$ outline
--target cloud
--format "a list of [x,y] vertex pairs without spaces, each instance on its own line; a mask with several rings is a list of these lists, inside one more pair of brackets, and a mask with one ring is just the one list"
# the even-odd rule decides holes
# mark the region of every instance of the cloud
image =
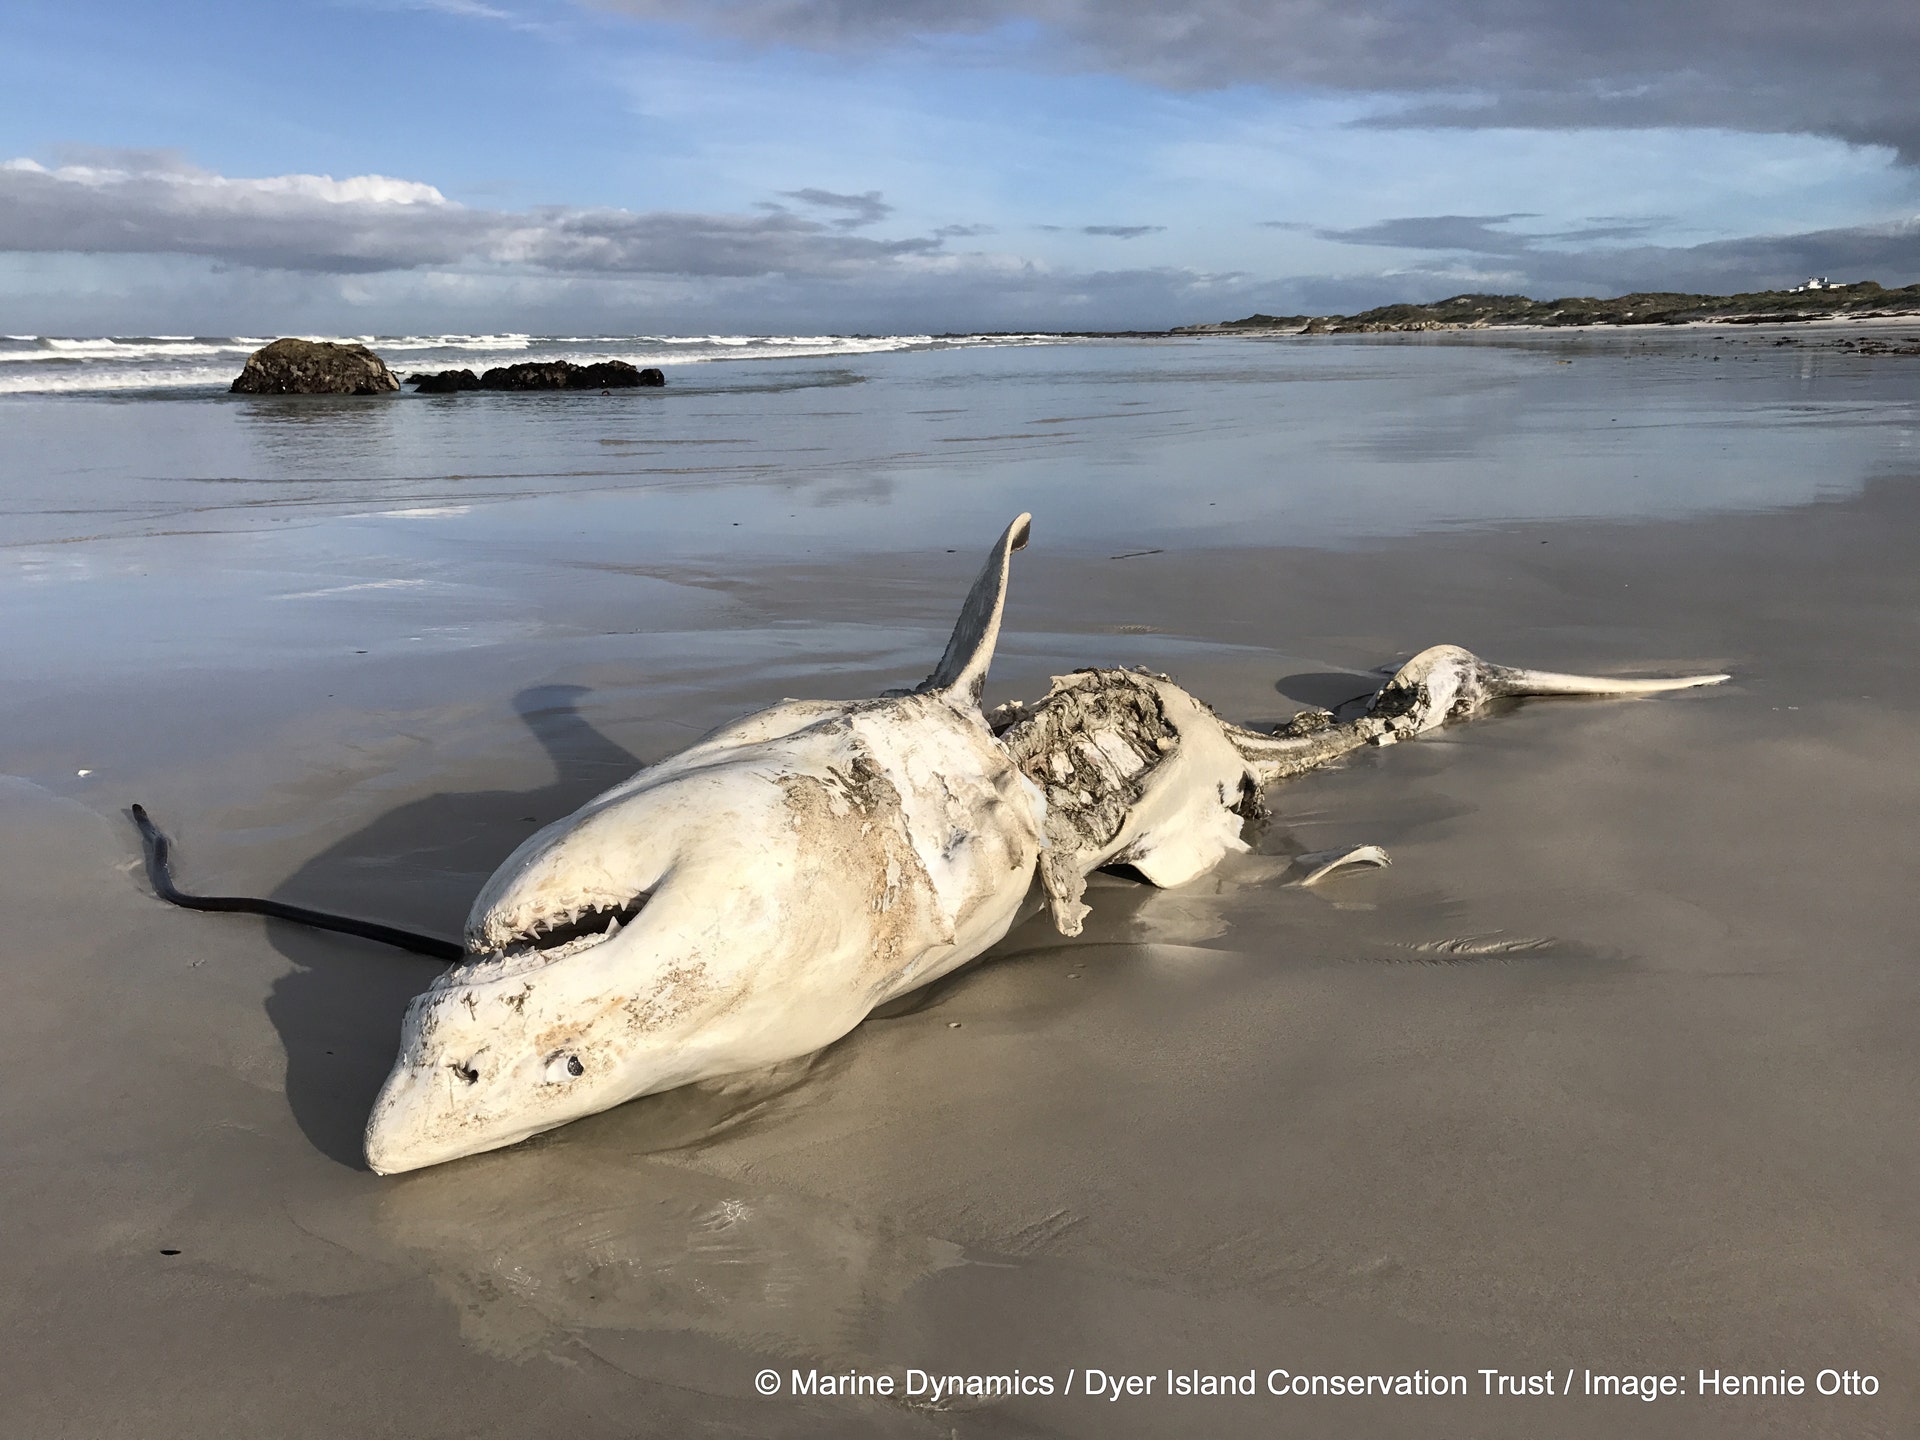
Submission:
[[522,31],[539,31],[543,27],[519,14],[477,0],[330,0],[343,8],[437,13],[463,19],[502,25]]
[[1849,280],[1874,279],[1897,286],[1920,278],[1920,218],[1881,224],[1713,241],[1691,246],[1592,244],[1635,237],[1650,227],[1625,217],[1609,217],[1614,223],[1534,235],[1501,228],[1522,215],[1400,217],[1349,230],[1317,230],[1316,235],[1345,243],[1435,252],[1449,258],[1396,271],[1405,293],[1394,298],[1434,298],[1463,289],[1519,290],[1544,299],[1572,293],[1607,296],[1642,291],[1732,293],[1784,287],[1814,274]]
[[1893,223],[1715,241],[1689,247],[1640,246],[1566,252],[1541,249],[1527,258],[1528,271],[1540,282],[1585,280],[1582,293],[1617,294],[1648,290],[1686,290],[1702,293],[1732,293],[1788,286],[1816,274],[1842,280],[1876,279],[1895,286],[1920,280],[1920,218]]
[[1072,227],[1053,224],[1037,224],[1031,228],[1041,231],[1055,233],[1073,233],[1097,237],[1117,238],[1131,240],[1148,234],[1163,232],[1167,227],[1160,225],[1091,225]]
[[890,212],[876,192],[856,197],[801,190],[811,203],[855,210],[849,218],[827,224],[779,209],[759,216],[559,207],[513,212],[469,208],[449,200],[431,184],[375,175],[342,178],[308,175],[232,179],[186,166],[177,156],[120,151],[101,162],[48,168],[26,158],[0,163],[0,252],[197,255],[259,268],[338,273],[368,273],[438,266],[498,266],[547,272],[740,277],[767,274],[827,276],[868,270],[941,250],[940,237],[873,239],[844,233]]
[[[1537,217],[1514,213],[1406,216],[1313,233],[1363,260],[1346,273],[1290,279],[1172,266],[1082,271],[988,250],[948,250],[946,241],[988,233],[983,225],[948,225],[928,235],[852,234],[844,223],[885,204],[878,193],[784,192],[822,217],[783,207],[737,214],[557,207],[512,211],[463,206],[423,182],[380,175],[228,177],[198,169],[172,152],[84,151],[53,168],[28,159],[0,162],[0,299],[18,326],[68,334],[87,329],[258,333],[261,329],[365,330],[620,327],[799,331],[1149,328],[1251,313],[1326,313],[1473,290],[1523,291],[1541,297],[1677,288],[1717,293],[1792,284],[1812,274],[1904,284],[1920,277],[1920,220],[1676,246],[1638,244],[1648,218],[1611,215],[1569,228],[1530,232],[1517,227]],[[1074,234],[1126,238],[1157,226],[1060,227]]]
[[171,152],[91,151],[52,168],[29,158],[0,162],[0,301],[17,324],[63,333],[141,327],[252,334],[264,329],[491,329],[628,325],[637,332],[735,327],[749,332],[1124,328],[1173,324],[1256,306],[1263,285],[1250,276],[1172,266],[1083,272],[1003,253],[947,250],[946,240],[990,233],[985,225],[950,225],[933,234],[890,237],[848,233],[892,213],[878,192],[788,191],[785,198],[830,214],[818,219],[778,204],[739,215],[558,206],[510,212],[458,204],[429,183],[380,175],[228,177],[197,168]]
[[1209,89],[1245,84],[1326,89],[1402,99],[1375,124],[1531,128],[1683,126],[1816,133],[1894,148],[1908,164],[1920,163],[1920,85],[1913,84],[1913,57],[1920,52],[1920,7],[1911,0],[1852,0],[1846,5],[1814,6],[1795,0],[1427,0],[1186,0],[1176,7],[1157,0],[688,0],[597,0],[600,8],[724,33],[754,43],[841,50],[907,45],[957,35],[1012,47],[1040,63],[1117,73],[1176,88]]
[[1494,215],[1452,215],[1399,217],[1352,229],[1313,229],[1317,237],[1344,243],[1397,248],[1451,251],[1487,255],[1521,256],[1542,253],[1542,241],[1561,244],[1635,238],[1646,234],[1652,227],[1650,222],[1634,222],[1619,216],[1610,224],[1593,224],[1562,231],[1529,234],[1501,228],[1516,220],[1536,218],[1526,211]]
[[0,255],[0,308],[20,333],[73,334],[484,333],[514,330],[561,334],[708,334],[945,333],[1156,328],[1268,310],[1277,302],[1275,285],[1245,274],[1200,272],[1171,266],[1091,271],[1058,269],[1005,256],[942,256],[837,275],[676,276],[537,272],[471,272],[431,269],[369,274],[270,272],[226,266],[194,256],[119,256],[107,265],[80,257],[29,257],[19,271]]
[[781,193],[816,208],[849,212],[833,222],[840,229],[854,229],[877,223],[893,213],[893,207],[881,200],[881,192],[876,190],[857,194],[846,194],[811,187]]
[[[114,171],[155,175],[173,174],[187,176],[201,173],[182,150],[171,148],[112,147],[72,143],[56,144],[52,149],[61,166],[105,172]],[[14,162],[26,168],[34,162]]]
[[483,3],[479,0],[405,0],[405,7],[439,12],[463,18],[484,20],[500,23],[515,23],[518,19],[510,13]]

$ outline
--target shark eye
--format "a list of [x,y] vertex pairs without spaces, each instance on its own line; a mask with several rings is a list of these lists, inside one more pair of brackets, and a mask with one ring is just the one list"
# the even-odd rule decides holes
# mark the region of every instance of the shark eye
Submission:
[[470,1063],[464,1064],[456,1062],[451,1067],[459,1078],[469,1085],[477,1083],[479,1076],[479,1070]]
[[565,1083],[569,1080],[583,1075],[585,1067],[577,1055],[563,1052],[552,1056],[546,1067],[546,1080],[550,1083]]

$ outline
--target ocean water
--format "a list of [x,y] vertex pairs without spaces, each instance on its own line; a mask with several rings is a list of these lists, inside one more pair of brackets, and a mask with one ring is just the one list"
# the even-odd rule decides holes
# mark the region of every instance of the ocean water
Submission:
[[[361,335],[304,337],[367,345],[381,355],[399,376],[418,370],[473,369],[531,361],[622,359],[639,366],[687,365],[713,361],[876,354],[890,351],[962,347],[986,342],[986,337],[913,335],[877,336],[544,336],[510,333],[489,335],[390,336]],[[224,390],[252,353],[275,337],[204,336],[63,337],[0,335],[0,395],[183,390]],[[992,344],[1032,343],[1048,337],[995,336]]]
[[1626,519],[1798,505],[1914,469],[1919,363],[1853,355],[1808,344],[1782,346],[1770,331],[1268,341],[1215,337],[1092,341],[1023,337],[421,337],[371,340],[398,372],[535,357],[624,358],[665,368],[666,388],[612,394],[479,394],[342,398],[228,396],[224,387],[257,339],[7,340],[0,361],[0,543],[6,548],[174,533],[218,533],[371,514],[436,519],[448,537],[587,533],[592,544],[618,536],[631,558],[771,557],[976,544],[1018,510],[1033,510],[1049,545],[1119,550],[1184,545],[1336,545],[1439,528],[1574,518]]

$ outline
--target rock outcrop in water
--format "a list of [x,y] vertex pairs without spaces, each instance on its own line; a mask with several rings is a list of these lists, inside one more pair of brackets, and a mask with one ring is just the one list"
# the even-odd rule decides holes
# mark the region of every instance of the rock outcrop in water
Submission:
[[471,369],[447,370],[435,373],[417,372],[406,376],[406,383],[415,386],[417,393],[439,394],[473,390],[603,390],[665,385],[665,375],[657,368],[640,369],[625,361],[611,360],[582,365],[566,361],[523,362],[504,367],[493,367],[477,377]]
[[488,390],[615,389],[665,385],[665,377],[658,368],[640,369],[625,361],[610,360],[581,365],[566,361],[523,362],[487,370],[479,377],[479,388]]
[[230,388],[231,393],[266,395],[314,394],[371,395],[400,390],[400,382],[377,355],[362,345],[280,338],[253,353]]
[[454,369],[434,373],[417,372],[406,377],[406,383],[415,386],[417,393],[450,393],[481,389],[481,382],[471,369]]

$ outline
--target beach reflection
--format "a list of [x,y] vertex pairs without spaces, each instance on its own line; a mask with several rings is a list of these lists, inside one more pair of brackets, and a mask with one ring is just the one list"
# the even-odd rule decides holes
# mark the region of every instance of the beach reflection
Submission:
[[540,1145],[538,1155],[517,1149],[419,1173],[391,1186],[379,1203],[375,1223],[382,1237],[420,1263],[459,1312],[463,1336],[493,1353],[518,1359],[580,1340],[625,1368],[646,1367],[650,1347],[630,1344],[634,1337],[689,1333],[767,1353],[790,1354],[838,1367],[873,1359],[882,1347],[883,1316],[916,1282],[965,1261],[959,1246],[870,1219],[806,1195],[761,1192],[669,1162],[569,1136]]
[[898,537],[1002,524],[1006,514],[1033,509],[1044,533],[1103,548],[1140,537],[1189,545],[1337,544],[1456,526],[1574,518],[1638,518],[1775,508],[1853,493],[1899,462],[1913,408],[1904,365],[1776,348],[1767,336],[1656,336],[1350,337],[1318,343],[1242,340],[1134,341],[932,351],[677,368],[660,391],[357,397],[6,396],[6,421],[35,463],[8,488],[0,530],[15,539],[52,540],[172,529],[189,513],[196,527],[243,528],[327,510],[535,500],[473,521],[470,535],[543,526],[540,504],[601,506],[585,529],[634,528],[634,503],[647,506],[634,557],[668,561],[724,543],[732,561],[891,549]]

